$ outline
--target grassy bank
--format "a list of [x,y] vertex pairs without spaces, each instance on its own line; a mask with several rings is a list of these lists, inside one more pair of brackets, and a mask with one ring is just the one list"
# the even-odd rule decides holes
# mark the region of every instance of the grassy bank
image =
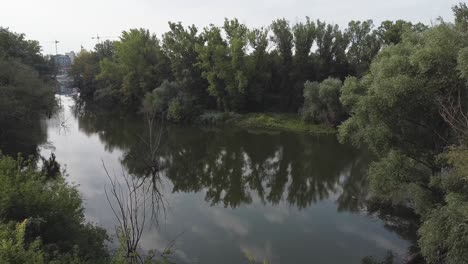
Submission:
[[249,129],[277,130],[319,134],[331,134],[335,133],[335,129],[332,128],[325,125],[319,125],[305,122],[300,119],[300,117],[294,114],[274,113],[251,113],[243,115],[235,113],[211,112],[206,112],[196,119],[196,123],[203,125],[231,125]]

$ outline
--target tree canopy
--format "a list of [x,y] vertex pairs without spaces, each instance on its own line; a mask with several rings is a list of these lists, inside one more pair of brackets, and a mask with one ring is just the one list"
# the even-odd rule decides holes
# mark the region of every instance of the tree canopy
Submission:
[[339,128],[339,138],[343,141],[349,141],[356,145],[366,145],[380,158],[371,165],[368,172],[373,198],[383,202],[412,208],[421,218],[422,224],[419,230],[419,245],[422,254],[428,263],[463,263],[468,257],[466,250],[468,245],[467,226],[468,189],[466,159],[466,135],[468,128],[466,121],[467,105],[466,51],[468,44],[465,28],[467,7],[463,4],[454,7],[456,19],[454,24],[441,21],[436,25],[424,31],[405,32],[399,40],[393,39],[394,44],[389,45],[380,52],[372,63],[369,72],[361,79],[350,77],[345,82],[340,100],[349,111],[351,116]]
[[5,28],[0,28],[0,147],[5,147],[4,144],[10,142],[17,132],[16,129],[33,129],[39,126],[38,121],[43,117],[51,115],[56,107],[54,93],[54,87],[51,74],[53,70],[48,62],[42,55],[37,41],[26,40],[24,34],[19,34],[12,32]]
[[172,106],[182,110],[180,120],[189,120],[198,115],[183,109],[196,108],[195,113],[206,111],[230,111],[243,113],[256,111],[285,112],[299,112],[304,101],[303,92],[305,81],[320,82],[330,77],[343,80],[348,76],[361,77],[367,72],[373,59],[383,46],[398,43],[405,32],[424,31],[422,23],[414,26],[409,22],[403,21],[392,22],[386,20],[379,28],[375,28],[371,20],[350,22],[347,28],[341,30],[337,25],[318,20],[314,21],[307,18],[294,24],[283,18],[274,20],[269,27],[249,28],[237,19],[226,19],[222,26],[210,25],[200,30],[193,25],[186,27],[180,23],[169,22],[169,31],[163,34],[160,40],[146,29],[133,29],[123,32],[118,41],[98,44],[94,51],[83,51],[78,57],[73,69],[77,86],[82,90],[82,97],[113,105],[118,104],[128,106],[134,111],[138,111],[144,96],[161,85],[164,81],[173,82],[174,96]]

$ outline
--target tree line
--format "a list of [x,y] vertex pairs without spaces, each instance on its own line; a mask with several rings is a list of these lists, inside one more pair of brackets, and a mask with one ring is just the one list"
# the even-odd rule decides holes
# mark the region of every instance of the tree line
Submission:
[[[342,30],[336,25],[319,20],[314,21],[307,17],[303,22],[292,24],[285,19],[276,19],[270,26],[251,29],[236,19],[225,19],[223,26],[210,25],[201,30],[194,26],[185,27],[180,23],[169,22],[169,30],[160,38],[144,29],[133,29],[123,32],[119,40],[99,42],[92,51],[82,50],[73,65],[72,73],[84,99],[96,101],[103,105],[113,106],[118,105],[136,112],[140,110],[143,99],[147,97],[157,112],[175,122],[186,121],[207,110],[242,112],[297,112],[302,108],[304,100],[303,93],[305,81],[320,82],[328,78],[332,78],[342,81],[348,76],[362,77],[367,71],[375,55],[384,47],[399,43],[406,32],[423,32],[428,26],[401,20],[383,22],[376,28],[371,20],[361,21],[351,21],[346,29]],[[328,121],[337,124],[332,116]]]

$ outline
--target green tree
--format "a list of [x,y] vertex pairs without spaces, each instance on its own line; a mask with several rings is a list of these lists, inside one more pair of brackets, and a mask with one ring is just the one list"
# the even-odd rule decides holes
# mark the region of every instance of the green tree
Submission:
[[115,56],[116,50],[116,42],[114,41],[106,40],[103,42],[97,43],[94,48],[94,52],[99,59],[100,60],[104,59],[105,58],[113,58],[111,57]]
[[41,76],[40,68],[44,66],[45,61],[40,52],[40,47],[36,41],[25,40],[24,34],[16,34],[4,28],[0,28],[0,132],[4,126],[2,122],[11,121],[29,123],[45,114],[50,115],[54,108],[55,99],[53,93],[53,86],[45,80],[44,76]]
[[246,70],[246,64],[245,59],[248,40],[247,36],[248,30],[246,26],[242,24],[236,19],[229,20],[225,18],[224,26],[223,28],[226,34],[229,48],[228,49],[228,55],[230,62],[229,73],[226,79],[227,88],[230,98],[231,109],[239,111],[245,109],[245,96],[248,84],[248,74]]
[[292,110],[292,106],[294,97],[292,92],[291,85],[291,77],[290,75],[293,68],[293,57],[292,53],[294,37],[289,23],[285,18],[276,20],[271,24],[271,28],[273,35],[271,39],[276,46],[276,53],[278,57],[278,60],[276,65],[279,77],[278,87],[279,93],[282,98],[280,102],[282,110]]
[[[467,152],[463,151],[468,127],[465,123],[467,95],[467,83],[464,60],[468,40],[462,30],[464,10],[456,12],[456,24],[442,22],[424,31],[414,31],[406,32],[399,43],[385,48],[371,65],[369,73],[360,80],[356,78],[348,78],[344,86],[341,100],[352,116],[339,127],[339,136],[342,141],[350,141],[356,145],[367,144],[380,158],[371,165],[368,172],[371,189],[374,198],[384,202],[411,208],[421,217],[422,225],[419,230],[421,253],[429,263],[462,263],[467,259],[466,250],[468,242],[466,218],[467,214]],[[449,147],[453,144],[462,144],[458,147]]]
[[171,80],[170,68],[168,59],[164,54],[160,45],[159,41],[155,35],[149,33],[149,31],[144,29],[132,29],[123,32],[120,41],[115,42],[115,55],[113,59],[105,59],[100,62],[101,71],[97,78],[104,81],[108,82],[107,90],[112,94],[112,90],[119,90],[124,97],[120,100],[133,108],[139,107],[142,99],[146,93],[161,85],[164,80]]
[[394,148],[404,150],[405,154],[417,160],[431,168],[437,169],[434,157],[444,149],[450,129],[439,113],[439,104],[440,98],[454,95],[465,87],[465,83],[456,69],[458,53],[466,41],[448,24],[442,24],[423,33],[415,33],[407,38],[402,43],[384,49],[373,63],[370,72],[361,81],[350,77],[345,83],[341,100],[346,107],[351,110],[351,117],[340,128],[340,136],[342,140],[348,139],[358,144],[365,143],[377,152],[385,154],[388,150]]
[[19,230],[19,237],[10,246],[24,247],[26,242],[32,242],[34,252],[38,245],[34,240],[39,237],[42,244],[40,248],[44,253],[47,261],[55,255],[72,255],[76,253],[79,258],[85,262],[99,263],[105,260],[108,256],[104,242],[107,238],[106,232],[102,229],[86,223],[83,211],[82,201],[76,188],[67,184],[62,174],[52,178],[37,169],[33,160],[25,160],[20,157],[16,159],[0,155],[0,190],[2,194],[0,201],[0,224],[20,223],[28,219],[31,224],[25,236],[23,231]]
[[457,5],[453,6],[452,10],[454,14],[455,18],[455,24],[462,33],[466,34],[466,33],[468,29],[468,8],[467,4],[462,2]]
[[426,214],[424,222],[419,231],[420,238],[419,243],[423,254],[429,263],[464,263],[468,257],[466,249],[468,246],[468,224],[466,220],[468,217],[468,153],[465,145],[460,147],[452,148],[442,156],[446,159],[447,165],[442,173],[433,180],[434,184],[440,188],[446,194],[443,201]]
[[466,61],[468,44],[466,39],[468,20],[468,8],[465,3],[453,7],[455,18],[455,28],[450,28],[456,31],[461,39],[457,46],[461,45],[462,49],[451,52],[458,52],[458,59],[454,71],[458,71],[459,75],[465,82],[465,87],[461,86],[457,95],[447,100],[440,100],[441,113],[444,119],[454,131],[459,145],[450,147],[439,157],[443,166],[441,172],[435,175],[431,181],[432,185],[438,188],[444,195],[443,200],[434,206],[424,217],[424,222],[419,230],[421,251],[429,263],[464,263],[468,257],[466,249],[468,244],[468,153],[466,149],[468,136],[468,112],[467,107],[468,97],[466,92],[468,81]]
[[198,65],[202,70],[202,76],[208,81],[208,91],[209,95],[215,97],[218,109],[225,110],[230,110],[229,105],[230,107],[228,96],[227,85],[225,80],[230,70],[230,65],[227,59],[228,57],[228,45],[222,37],[220,28],[213,25],[204,29],[203,36],[206,42],[204,45],[196,45],[197,52],[199,53],[199,61]]
[[333,78],[328,78],[320,83],[307,81],[304,85],[304,105],[301,111],[302,118],[306,121],[312,121],[318,123],[326,123],[333,126],[337,125],[345,118],[345,112],[340,102],[340,99],[342,84],[341,80]]
[[[6,60],[0,57],[0,124],[4,122],[21,122],[26,124],[38,119],[43,116],[51,114],[55,106],[55,102],[53,90],[53,86],[43,81],[35,70],[29,66],[22,63],[16,60]],[[0,125],[0,130],[7,128]]]
[[[52,71],[53,67],[43,58],[37,41],[26,40],[24,34],[19,34],[11,32],[7,29],[0,27],[0,146],[10,153],[16,154],[16,151],[24,151],[25,153],[35,155],[38,142],[44,139],[44,133],[40,128],[40,119],[51,116],[56,107],[54,92],[54,85],[49,75]],[[35,130],[35,134],[30,132]]]
[[400,43],[405,32],[421,32],[427,29],[427,26],[421,23],[418,23],[414,25],[411,22],[402,20],[398,20],[394,22],[387,20],[382,22],[377,31],[383,45],[389,45],[396,44]]
[[45,74],[51,74],[51,69],[47,65],[47,63],[41,53],[41,48],[38,41],[32,40],[26,40],[25,34],[20,34],[9,31],[8,28],[4,28],[0,27],[0,57],[7,59],[13,59],[18,60],[22,63],[34,68],[41,76]]
[[99,58],[95,52],[90,52],[83,49],[75,59],[74,63],[72,66],[70,73],[73,77],[76,87],[80,89],[81,97],[87,99],[92,99],[97,88],[97,83],[96,76],[100,73],[99,62]]
[[320,81],[329,77],[335,77],[343,80],[348,74],[348,64],[346,56],[346,50],[349,44],[349,38],[339,29],[338,25],[333,25],[317,20],[316,25],[316,42],[317,48],[314,55],[314,60],[317,66],[317,74],[316,79]]
[[348,28],[346,29],[345,33],[350,41],[349,48],[347,52],[347,59],[350,65],[351,71],[351,75],[361,77],[368,70],[371,63],[374,58],[380,50],[381,46],[380,40],[375,30],[373,30],[373,20],[368,20],[366,21],[352,21],[348,24]]
[[164,34],[162,39],[164,52],[170,60],[172,73],[175,80],[181,88],[184,97],[189,98],[194,101],[194,104],[200,107],[207,107],[210,100],[208,96],[207,88],[208,84],[202,76],[202,71],[200,67],[196,66],[199,62],[199,55],[196,49],[197,46],[203,46],[204,40],[202,36],[198,33],[198,29],[193,25],[186,28],[185,29],[181,23],[173,23],[169,22],[170,31]]
[[171,121],[176,122],[180,122],[185,121],[193,116],[192,112],[197,106],[192,105],[193,101],[185,101],[186,97],[181,93],[181,89],[178,83],[165,81],[161,86],[155,89],[151,92],[146,94],[143,100],[142,107],[142,113],[149,114],[154,117],[158,115]]
[[248,81],[249,79],[247,95],[247,109],[250,111],[260,111],[264,109],[265,97],[266,92],[272,84],[271,81],[271,63],[268,51],[267,50],[269,44],[268,37],[269,30],[265,28],[258,28],[248,31],[248,39],[249,45],[253,52],[246,58],[247,62],[246,62],[248,69]]
[[221,34],[221,29],[212,25],[210,28],[206,28],[203,35],[206,40],[206,45],[202,46],[198,44],[198,51],[200,54],[200,66],[203,70],[203,75],[207,80],[209,84],[208,89],[209,94],[216,97],[218,108],[224,111],[240,111],[244,109],[245,103],[245,96],[248,84],[248,78],[246,70],[246,66],[245,57],[248,39],[247,36],[248,31],[245,25],[239,23],[237,19],[230,20],[226,19],[223,28],[228,40],[224,40]]
[[294,65],[294,70],[292,74],[292,78],[294,83],[294,87],[291,92],[293,97],[293,108],[296,112],[303,100],[302,93],[305,81],[311,77],[316,78],[313,76],[314,70],[314,66],[312,63],[310,53],[311,55],[311,49],[315,39],[315,23],[308,18],[307,16],[305,24],[301,22],[294,25],[292,29],[294,37],[294,57],[293,61]]

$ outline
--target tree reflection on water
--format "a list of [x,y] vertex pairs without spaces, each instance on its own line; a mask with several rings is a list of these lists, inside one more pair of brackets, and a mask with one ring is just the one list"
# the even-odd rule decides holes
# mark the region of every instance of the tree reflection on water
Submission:
[[[284,200],[300,209],[305,208],[316,202],[326,199],[336,200],[340,211],[358,211],[367,195],[367,182],[365,178],[365,170],[369,160],[369,156],[348,146],[339,144],[333,136],[316,137],[311,135],[281,132],[275,133],[255,132],[229,128],[201,128],[190,126],[170,126],[158,127],[160,133],[164,135],[156,153],[146,139],[154,137],[153,133],[141,119],[129,117],[113,118],[95,111],[82,111],[78,113],[79,129],[88,134],[98,134],[108,150],[118,148],[125,151],[121,161],[130,174],[140,177],[153,177],[155,170],[162,173],[173,185],[172,192],[206,192],[205,200],[211,204],[222,204],[226,207],[235,207],[252,202],[253,195],[258,196],[263,203],[277,204]],[[110,116],[120,116],[117,112]]]

